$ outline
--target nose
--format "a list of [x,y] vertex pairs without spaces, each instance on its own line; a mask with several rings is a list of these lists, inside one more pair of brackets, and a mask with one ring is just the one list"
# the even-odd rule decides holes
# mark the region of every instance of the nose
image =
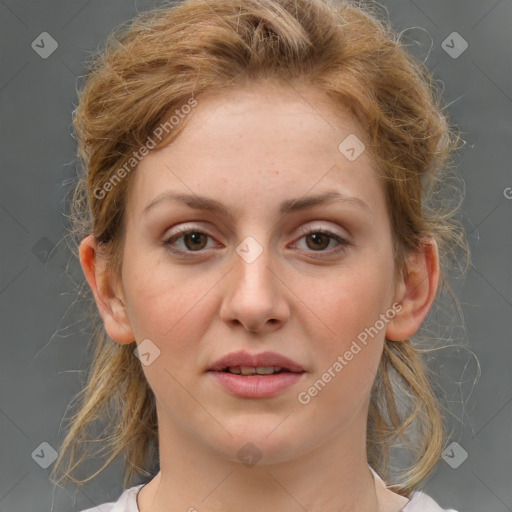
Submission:
[[276,330],[282,327],[290,315],[290,309],[287,297],[289,293],[285,281],[279,271],[270,250],[265,246],[260,245],[251,237],[248,245],[240,244],[233,256],[233,268],[225,277],[223,285],[223,298],[220,313],[221,320],[231,327],[241,326],[251,332],[264,332]]

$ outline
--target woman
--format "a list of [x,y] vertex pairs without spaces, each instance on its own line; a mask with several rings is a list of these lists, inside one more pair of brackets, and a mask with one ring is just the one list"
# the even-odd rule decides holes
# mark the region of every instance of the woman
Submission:
[[[348,3],[327,3],[322,0],[189,0],[176,7],[165,7],[139,16],[123,31],[110,37],[107,50],[94,61],[74,118],[79,150],[86,169],[74,195],[73,209],[80,261],[102,323],[94,337],[97,348],[90,377],[62,448],[56,471],[70,451],[66,477],[71,479],[75,464],[85,459],[75,453],[98,418],[109,420],[110,436],[103,439],[109,460],[91,479],[121,454],[126,459],[125,486],[130,486],[117,501],[91,510],[116,512],[215,511],[246,510],[388,512],[442,511],[435,500],[415,489],[436,464],[446,441],[438,405],[418,350],[410,340],[423,323],[444,282],[442,260],[458,247],[467,251],[464,237],[451,212],[434,208],[455,142],[427,71],[404,51],[388,26],[369,11]],[[410,463],[397,484],[388,484],[391,448],[409,439],[413,444]],[[146,478],[143,484],[132,485],[136,475]]]

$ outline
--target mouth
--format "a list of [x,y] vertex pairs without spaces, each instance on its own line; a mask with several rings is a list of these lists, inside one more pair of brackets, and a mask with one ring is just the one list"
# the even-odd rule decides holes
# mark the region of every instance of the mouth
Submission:
[[283,355],[270,351],[257,354],[252,354],[246,351],[239,351],[225,356],[212,365],[207,371],[213,378],[214,382],[231,395],[240,398],[261,399],[275,397],[290,388],[298,384],[304,377],[306,371],[300,364]]
[[304,373],[302,372],[293,372],[285,368],[279,366],[261,367],[249,367],[245,366],[239,367],[234,366],[232,367],[227,367],[219,371],[221,372],[228,373],[241,376],[265,376],[278,374],[285,373]]
[[237,375],[248,376],[263,376],[289,372],[292,373],[303,373],[305,370],[300,364],[290,358],[275,352],[270,351],[254,354],[242,350],[237,352],[230,353],[218,360],[209,367],[207,371],[220,372],[226,372]]
[[298,384],[303,378],[306,372],[294,372],[278,367],[230,367],[223,370],[207,372],[220,387],[226,392],[238,398],[251,399],[260,399],[276,397],[287,389]]

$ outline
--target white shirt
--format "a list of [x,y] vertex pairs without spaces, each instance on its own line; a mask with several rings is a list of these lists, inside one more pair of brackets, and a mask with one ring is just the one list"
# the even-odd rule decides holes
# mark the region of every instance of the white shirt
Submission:
[[[137,503],[137,495],[139,491],[145,484],[140,484],[124,491],[116,502],[106,503],[102,505],[82,511],[83,512],[140,512]],[[413,492],[410,501],[399,512],[458,512],[452,509],[443,509],[430,497],[426,494],[420,491]],[[370,469],[377,480],[385,484],[379,475],[370,466]]]

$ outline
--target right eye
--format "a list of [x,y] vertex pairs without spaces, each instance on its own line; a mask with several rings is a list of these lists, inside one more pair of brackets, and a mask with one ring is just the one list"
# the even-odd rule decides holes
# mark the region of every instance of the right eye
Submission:
[[[164,244],[171,252],[179,254],[184,254],[192,252],[199,252],[205,249],[205,242],[211,236],[206,233],[197,229],[189,228],[185,228],[172,235],[171,237],[164,242]],[[182,248],[178,248],[174,247],[174,243],[181,239],[182,239]]]

